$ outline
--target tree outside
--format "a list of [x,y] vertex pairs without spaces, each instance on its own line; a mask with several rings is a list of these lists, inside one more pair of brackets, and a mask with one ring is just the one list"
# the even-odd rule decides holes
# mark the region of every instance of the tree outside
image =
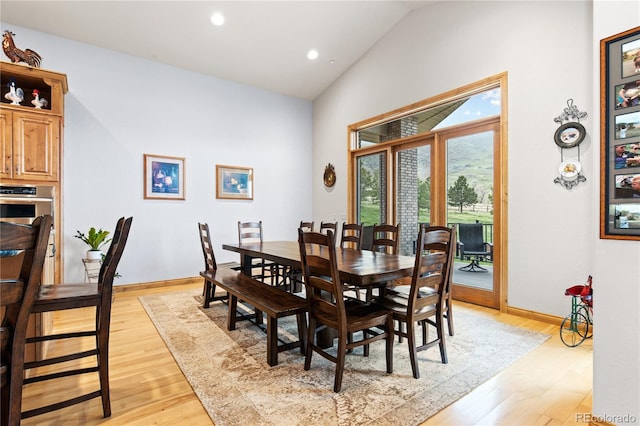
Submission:
[[461,175],[457,179],[453,185],[448,190],[448,205],[459,208],[459,213],[463,213],[463,207],[472,205],[478,202],[478,195],[474,188],[468,185],[466,177]]

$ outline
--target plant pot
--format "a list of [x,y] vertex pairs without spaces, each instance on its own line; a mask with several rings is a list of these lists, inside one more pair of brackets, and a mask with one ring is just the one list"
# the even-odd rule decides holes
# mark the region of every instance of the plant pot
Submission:
[[101,260],[102,258],[102,251],[98,250],[88,250],[86,255],[88,260]]

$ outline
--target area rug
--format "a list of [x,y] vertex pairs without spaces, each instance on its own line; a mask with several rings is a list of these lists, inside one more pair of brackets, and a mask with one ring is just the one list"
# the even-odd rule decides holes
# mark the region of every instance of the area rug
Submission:
[[[216,425],[355,425],[376,424],[417,425],[471,391],[476,387],[546,340],[548,335],[521,329],[494,321],[471,311],[462,309],[454,310],[455,336],[446,336],[448,364],[441,363],[437,346],[418,354],[421,379],[415,380],[412,376],[406,341],[394,345],[394,373],[385,374],[384,341],[372,343],[369,357],[364,357],[360,348],[348,355],[340,394],[333,393],[333,385],[335,365],[315,354],[309,371],[304,371],[304,358],[297,349],[280,353],[278,366],[269,367],[266,361],[266,334],[255,325],[246,321],[238,323],[238,329],[230,332],[226,328],[227,305],[217,302],[207,309],[202,308],[201,297],[196,291],[141,296],[139,299],[192,387]],[[280,320],[284,328],[295,334],[295,319]]]

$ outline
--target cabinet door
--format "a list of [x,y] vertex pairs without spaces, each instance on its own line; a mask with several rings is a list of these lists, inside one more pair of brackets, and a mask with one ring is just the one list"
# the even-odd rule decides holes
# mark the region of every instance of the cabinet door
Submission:
[[13,112],[13,179],[58,181],[59,146],[60,134],[60,118],[41,114]]
[[0,164],[0,178],[8,179],[12,179],[12,130],[11,113],[1,110],[0,111],[0,153],[1,157]]

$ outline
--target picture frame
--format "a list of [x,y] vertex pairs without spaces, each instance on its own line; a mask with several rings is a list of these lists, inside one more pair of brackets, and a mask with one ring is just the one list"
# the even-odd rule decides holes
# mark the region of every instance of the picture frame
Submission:
[[586,135],[586,131],[583,125],[577,122],[567,122],[559,127],[554,134],[554,140],[556,144],[562,148],[571,148],[579,145],[584,139]]
[[249,167],[245,167],[224,165],[216,165],[216,175],[217,179],[216,190],[216,198],[221,199],[253,200],[253,168]]
[[143,166],[144,174],[144,199],[173,200],[185,200],[185,158],[160,155],[144,154]]
[[600,221],[600,239],[640,240],[640,95],[640,38],[640,27],[636,27],[606,38],[600,41],[601,124],[601,144]]

